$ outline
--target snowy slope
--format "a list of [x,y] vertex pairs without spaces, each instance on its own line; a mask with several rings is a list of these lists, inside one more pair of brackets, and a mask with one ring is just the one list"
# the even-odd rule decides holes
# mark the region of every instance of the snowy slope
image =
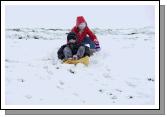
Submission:
[[97,36],[102,49],[99,53],[95,53],[94,56],[90,57],[90,65],[86,66],[79,64],[75,66],[74,65],[62,64],[57,58],[57,51],[60,46],[66,42],[66,33],[70,30],[66,29],[56,29],[36,28],[6,29],[6,51],[5,49],[6,56],[5,60],[6,90],[6,104],[11,105],[28,105],[26,104],[35,105],[59,105],[80,105],[85,104],[108,105],[150,105],[154,104],[154,100],[155,94],[154,95],[155,85],[154,63],[155,49],[154,28],[150,27],[145,27],[137,29],[132,28],[128,29],[101,29],[97,28],[93,29]]

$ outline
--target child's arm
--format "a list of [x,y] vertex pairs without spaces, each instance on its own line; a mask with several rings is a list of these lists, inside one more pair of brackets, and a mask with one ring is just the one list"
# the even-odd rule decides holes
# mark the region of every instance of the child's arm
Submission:
[[96,51],[100,51],[100,45],[98,40],[97,39],[96,35],[87,27],[87,32],[90,37],[95,44],[95,47]]
[[76,34],[77,30],[76,26],[75,25],[71,30],[71,32],[75,32]]
[[87,27],[87,33],[93,42],[98,42],[96,35]]

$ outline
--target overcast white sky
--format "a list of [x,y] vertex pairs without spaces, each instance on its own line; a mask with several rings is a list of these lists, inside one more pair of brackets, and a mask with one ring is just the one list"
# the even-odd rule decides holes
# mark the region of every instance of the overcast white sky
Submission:
[[71,28],[75,25],[76,17],[79,16],[83,15],[85,18],[90,28],[112,28],[137,27],[150,26],[154,26],[155,20],[154,15],[154,6],[150,5],[123,5],[115,6],[117,5],[99,6],[68,6],[54,6],[56,5],[48,6],[23,6],[13,5],[11,6],[6,6],[6,15],[5,19],[6,23],[6,28],[21,27],[40,27],[61,28]]

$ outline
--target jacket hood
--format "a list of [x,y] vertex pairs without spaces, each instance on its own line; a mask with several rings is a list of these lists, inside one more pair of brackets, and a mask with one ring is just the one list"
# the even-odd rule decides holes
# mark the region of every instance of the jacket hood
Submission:
[[77,28],[81,23],[86,23],[86,21],[83,16],[78,16],[76,20],[76,24]]

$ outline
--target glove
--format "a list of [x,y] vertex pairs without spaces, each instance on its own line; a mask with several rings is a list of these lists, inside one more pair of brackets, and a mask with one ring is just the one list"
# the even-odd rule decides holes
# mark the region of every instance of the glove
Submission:
[[77,55],[73,55],[73,59],[76,60],[78,59],[78,56]]
[[100,51],[101,49],[98,41],[95,41],[95,49],[96,51]]

